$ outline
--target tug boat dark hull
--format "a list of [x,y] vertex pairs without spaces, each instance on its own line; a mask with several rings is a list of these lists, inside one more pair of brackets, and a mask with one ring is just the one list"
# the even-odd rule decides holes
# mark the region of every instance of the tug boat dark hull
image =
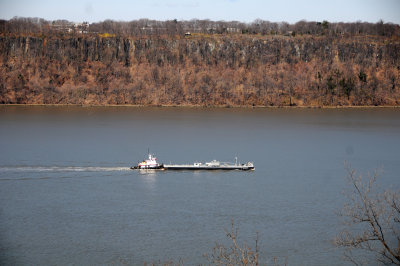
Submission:
[[137,165],[139,166],[133,166],[129,169],[136,170],[145,170],[149,169],[147,170],[158,169],[164,169],[164,166],[163,165],[153,166],[141,166]]

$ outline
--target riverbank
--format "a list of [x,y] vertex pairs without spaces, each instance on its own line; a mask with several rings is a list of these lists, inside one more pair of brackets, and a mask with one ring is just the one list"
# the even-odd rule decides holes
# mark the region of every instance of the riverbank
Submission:
[[226,106],[210,105],[206,106],[198,105],[145,105],[123,104],[118,105],[114,104],[105,105],[87,104],[0,104],[0,107],[5,107],[9,106],[18,107],[81,107],[85,108],[90,107],[116,107],[139,108],[201,108],[217,108],[226,109],[230,108],[241,109],[366,109],[393,108],[395,109],[400,108],[398,105],[392,106],[370,106],[366,105],[362,106]]

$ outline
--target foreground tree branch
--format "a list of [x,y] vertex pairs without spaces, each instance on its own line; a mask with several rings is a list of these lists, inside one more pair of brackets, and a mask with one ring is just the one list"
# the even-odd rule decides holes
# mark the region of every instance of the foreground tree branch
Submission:
[[[254,266],[259,265],[279,265],[279,261],[276,257],[272,257],[272,261],[268,264],[260,261],[260,253],[258,240],[259,238],[258,232],[255,241],[255,246],[253,247],[248,246],[246,243],[240,244],[238,237],[238,228],[235,226],[233,221],[232,221],[230,230],[225,230],[226,236],[230,241],[230,246],[225,246],[222,244],[216,243],[211,254],[207,254],[207,253],[203,255],[206,259],[210,265],[250,265]],[[287,256],[283,265],[288,265]]]
[[347,175],[348,181],[352,188],[347,194],[349,201],[339,213],[344,219],[346,227],[335,239],[335,245],[346,248],[344,257],[358,266],[359,264],[356,257],[355,252],[362,250],[375,254],[377,260],[384,264],[393,264],[400,265],[400,208],[400,195],[399,191],[385,190],[387,191],[379,191],[376,184],[379,174],[376,170],[371,178],[367,181],[363,180],[362,175],[357,175],[355,170],[349,165],[346,165]]
[[214,265],[259,265],[258,233],[255,242],[255,246],[254,250],[250,247],[245,244],[242,246],[238,244],[238,229],[234,227],[234,222],[232,221],[231,227],[230,231],[225,230],[226,235],[232,242],[230,246],[226,247],[221,244],[217,243],[213,250],[212,254],[204,254],[204,256],[208,261],[210,263]]

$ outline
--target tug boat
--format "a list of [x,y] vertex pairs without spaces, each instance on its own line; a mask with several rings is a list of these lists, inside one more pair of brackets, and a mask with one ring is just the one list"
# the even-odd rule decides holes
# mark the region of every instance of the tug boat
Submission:
[[144,160],[141,162],[136,166],[131,167],[131,169],[163,169],[163,164],[159,164],[157,161],[157,158],[153,155],[149,153],[148,155],[148,159]]
[[192,164],[162,164],[158,163],[156,157],[149,153],[148,159],[141,162],[136,166],[131,167],[131,169],[149,169],[172,170],[255,170],[254,164],[251,162],[244,164],[239,164],[236,156],[236,163],[221,162],[214,160],[210,162],[202,163],[197,162]]

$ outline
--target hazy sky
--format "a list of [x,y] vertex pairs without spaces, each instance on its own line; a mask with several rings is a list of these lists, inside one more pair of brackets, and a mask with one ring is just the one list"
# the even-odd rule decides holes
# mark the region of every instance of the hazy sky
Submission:
[[67,0],[63,1],[55,0],[0,0],[0,18],[9,19],[15,16],[28,17],[40,17],[48,20],[65,19],[72,21],[84,21],[95,22],[107,19],[126,21],[135,20],[142,18],[165,20],[169,19],[188,20],[195,18],[217,20],[251,22],[258,18],[275,22],[286,21],[292,23],[304,19],[310,21],[318,21],[327,20],[333,22],[341,21],[346,22],[362,21],[375,22],[381,19],[386,22],[400,23],[400,0],[297,0],[175,0],[115,0],[111,1],[99,0]]

